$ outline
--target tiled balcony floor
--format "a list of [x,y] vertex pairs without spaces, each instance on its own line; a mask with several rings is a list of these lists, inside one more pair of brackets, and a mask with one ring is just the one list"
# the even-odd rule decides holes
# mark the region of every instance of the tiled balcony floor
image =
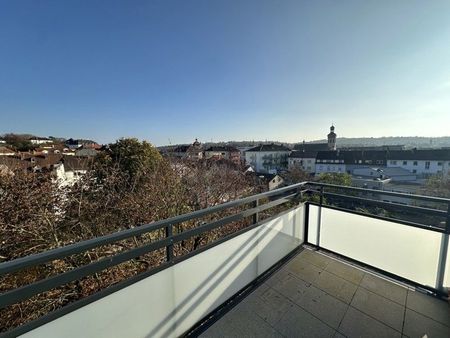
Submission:
[[365,271],[319,253],[305,249],[291,260],[259,287],[207,330],[201,337],[388,337],[425,337],[430,338],[439,337],[450,338],[450,308],[448,303],[378,277]]

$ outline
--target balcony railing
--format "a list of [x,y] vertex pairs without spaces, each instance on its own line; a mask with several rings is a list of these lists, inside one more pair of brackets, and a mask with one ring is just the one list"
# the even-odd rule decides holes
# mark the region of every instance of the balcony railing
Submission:
[[[367,267],[426,290],[433,295],[442,296],[450,283],[450,260],[448,252],[448,238],[450,231],[450,199],[439,198],[307,182],[293,185],[127,230],[0,264],[0,276],[14,273],[129,238],[158,230],[165,230],[164,238],[26,285],[0,294],[0,309],[13,305],[37,295],[157,250],[165,249],[166,260],[157,267],[127,279],[94,294],[4,333],[7,338],[22,335],[29,337],[48,337],[71,336],[77,337],[120,336],[136,337],[147,336],[179,336],[187,333],[198,323],[204,321],[231,298],[274,270],[304,244],[328,251],[359,263]],[[250,218],[250,225],[182,256],[174,256],[174,245],[179,242],[222,227],[228,224]],[[244,209],[230,215],[182,232],[174,232],[175,225],[227,210],[235,210]],[[410,205],[376,200],[379,193],[410,201]],[[286,209],[261,221],[260,214],[284,204]],[[380,210],[391,210],[391,214],[380,214]]]

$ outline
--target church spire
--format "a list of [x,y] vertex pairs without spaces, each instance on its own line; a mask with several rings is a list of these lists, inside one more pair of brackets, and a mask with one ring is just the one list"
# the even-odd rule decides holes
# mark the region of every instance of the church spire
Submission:
[[334,131],[335,129],[335,128],[333,123],[330,128],[330,132],[327,136],[328,142],[328,149],[331,150],[336,150],[336,138],[337,136]]

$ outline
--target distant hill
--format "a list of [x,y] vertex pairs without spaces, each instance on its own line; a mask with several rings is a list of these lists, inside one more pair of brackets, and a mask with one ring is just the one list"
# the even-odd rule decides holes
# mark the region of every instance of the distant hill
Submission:
[[[390,146],[397,145],[403,145],[407,148],[433,148],[450,147],[450,136],[442,137],[394,137],[364,138],[353,138],[337,137],[337,147],[343,148],[348,147],[364,147],[390,145]],[[227,142],[207,142],[203,143],[204,147],[223,145],[229,145],[237,147],[251,147],[260,144],[267,144],[269,143],[282,144],[291,148],[303,142],[291,143],[276,141],[229,141]],[[311,141],[305,143],[327,143],[326,139]],[[178,146],[179,145],[172,145],[170,146],[166,146],[158,147],[161,149],[165,149]]]
[[[440,137],[398,137],[395,136],[391,137],[367,138],[353,138],[337,137],[337,147],[353,147],[392,145],[403,145],[409,148],[431,148],[450,147],[450,136]],[[323,139],[321,140],[317,140],[309,143],[321,143],[327,140]]]

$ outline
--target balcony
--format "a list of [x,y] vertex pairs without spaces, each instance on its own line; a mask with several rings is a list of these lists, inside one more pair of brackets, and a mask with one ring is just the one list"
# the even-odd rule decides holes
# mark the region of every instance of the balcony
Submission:
[[447,303],[414,290],[409,286],[340,259],[323,253],[305,248],[203,333],[201,337],[391,337],[431,337],[449,337],[450,333],[449,323],[450,319]]
[[[155,231],[163,231],[164,237],[139,247],[128,250],[0,294],[0,309],[13,306],[42,293],[156,251],[164,250],[166,259],[160,265],[22,325],[3,332],[4,337],[135,337],[220,336],[391,337],[448,337],[450,333],[450,315],[448,303],[443,300],[450,285],[450,259],[448,251],[448,237],[450,230],[450,200],[438,198],[305,182],[146,225],[0,264],[0,277],[85,252],[94,248]],[[242,220],[251,220],[246,226],[183,256],[174,254],[174,246],[181,241]],[[218,219],[178,233],[174,225],[216,214]],[[385,202],[374,199],[380,192],[412,202],[408,204]],[[223,217],[224,210],[233,212]]]

